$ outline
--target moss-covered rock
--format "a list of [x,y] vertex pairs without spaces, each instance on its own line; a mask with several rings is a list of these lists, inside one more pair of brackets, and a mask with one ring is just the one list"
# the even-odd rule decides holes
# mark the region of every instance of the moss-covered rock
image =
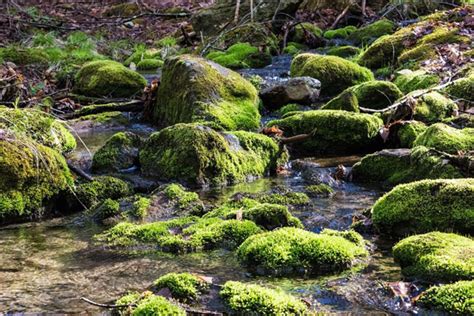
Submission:
[[310,200],[308,196],[304,193],[300,192],[294,192],[291,191],[287,192],[280,192],[268,194],[268,193],[252,196],[261,203],[270,203],[284,205],[298,205],[307,204]]
[[375,79],[372,73],[369,69],[360,66],[352,62],[336,56],[326,56],[307,53],[296,56],[291,65],[291,76],[296,77],[309,76],[321,81],[321,94],[326,96],[335,95],[341,92],[345,89],[351,86]]
[[198,298],[199,293],[206,289],[208,287],[208,283],[201,278],[192,274],[188,273],[169,273],[162,276],[153,282],[153,287],[158,290],[166,288],[170,290],[172,297],[181,300],[193,300]]
[[227,281],[224,285],[220,292],[222,298],[233,313],[241,314],[264,315],[306,315],[309,311],[305,303],[292,296],[287,294],[280,290],[276,290],[262,287],[258,285],[250,284],[246,284],[234,281]]
[[299,24],[298,24],[294,27],[293,31],[290,37],[290,41],[302,44],[308,43],[307,42],[310,37],[320,37],[323,35],[323,31],[320,28],[313,24],[308,22],[303,22]]
[[0,48],[0,59],[7,61],[12,62],[17,65],[23,65],[40,64],[47,65],[50,61],[50,57],[44,49],[40,48],[29,48],[14,46],[8,46],[4,48]]
[[432,232],[425,234],[412,236],[404,239],[397,243],[393,248],[394,259],[399,263],[402,268],[402,272],[406,277],[422,279],[427,281],[436,282],[442,281],[449,282],[461,280],[472,280],[474,277],[474,241],[470,238],[450,233]]
[[352,41],[357,45],[365,45],[369,44],[373,41],[380,37],[388,34],[392,34],[395,30],[396,26],[393,22],[387,19],[382,19],[363,27],[359,28],[351,33],[347,38]]
[[440,79],[437,75],[428,73],[422,70],[413,71],[408,69],[405,69],[398,72],[394,82],[398,87],[404,94],[417,90],[426,89],[437,85],[440,83]]
[[131,132],[119,132],[108,139],[106,143],[94,154],[92,162],[92,169],[96,172],[104,173],[103,172],[124,170],[132,167],[138,163],[138,153],[142,142],[139,136]]
[[139,292],[132,292],[118,299],[115,303],[120,306],[129,305],[131,306],[125,308],[121,307],[119,310],[119,314],[123,316],[134,316],[157,315],[162,315],[185,316],[187,312],[182,307],[175,305],[162,296],[155,295],[151,292],[137,293]]
[[228,48],[235,44],[240,43],[248,43],[253,46],[259,48],[264,48],[268,49],[268,52],[272,54],[277,52],[278,48],[278,39],[264,24],[260,23],[246,23],[236,27],[223,34],[222,39],[224,46],[224,48]]
[[405,121],[398,129],[396,133],[400,148],[412,148],[417,137],[425,131],[428,127],[424,123],[417,121]]
[[359,112],[359,106],[374,109],[383,109],[393,104],[399,98],[403,97],[403,93],[399,90],[397,86],[390,82],[386,81],[368,81],[352,87],[348,88],[336,97],[331,100],[322,107],[322,109],[342,110]]
[[319,184],[315,185],[312,185],[308,186],[305,188],[308,193],[309,194],[313,196],[326,196],[326,197],[331,195],[334,193],[334,189],[330,186],[326,184]]
[[284,54],[288,54],[294,56],[295,56],[302,52],[303,51],[307,50],[308,48],[306,45],[294,42],[289,42],[285,48],[284,47],[283,52]]
[[156,59],[144,59],[139,62],[138,62],[136,66],[138,70],[155,70],[163,66],[164,62],[162,60]]
[[447,86],[443,91],[448,94],[451,98],[456,99],[460,99],[461,101],[474,102],[474,70],[471,74],[466,77],[461,78],[453,81],[451,85]]
[[417,120],[428,123],[434,123],[439,122],[444,119],[451,116],[456,112],[458,108],[456,104],[450,99],[435,91],[429,92],[417,98],[416,99],[414,117]]
[[424,146],[448,153],[456,153],[459,151],[469,151],[474,150],[474,128],[457,129],[442,123],[437,123],[429,127],[417,137],[414,143],[415,146]]
[[286,136],[313,133],[311,139],[293,145],[294,149],[302,153],[312,154],[313,155],[317,153],[329,154],[363,152],[370,149],[377,137],[379,130],[383,124],[382,120],[372,115],[355,113],[335,110],[316,110],[296,113],[286,118],[269,122],[268,126],[277,126],[283,130]]
[[332,236],[328,234],[317,234],[297,228],[281,228],[281,229],[252,236],[245,241],[238,249],[238,255],[241,262],[249,268],[260,274],[274,274],[278,275],[293,274],[323,274],[346,269],[351,266],[356,257],[362,256],[366,255],[366,250],[362,247],[340,236]]
[[143,174],[157,176],[164,179],[177,179],[187,181],[194,184],[207,185],[223,184],[243,181],[249,179],[262,176],[276,169],[281,155],[278,145],[270,138],[264,135],[247,132],[220,133],[210,128],[192,124],[177,124],[151,135],[140,152],[140,161]]
[[77,93],[93,97],[104,97],[109,96],[117,98],[125,97],[130,97],[141,92],[148,82],[139,74],[125,67],[121,64],[117,62],[108,60],[101,60],[99,61],[93,61],[85,64],[75,76],[75,84],[74,89]]
[[376,227],[384,234],[400,236],[433,231],[443,231],[472,232],[474,225],[474,179],[455,179],[451,180],[423,180],[397,186],[378,200],[372,208],[372,219]]
[[347,38],[358,29],[354,26],[346,26],[346,27],[330,30],[325,31],[323,35],[325,39],[345,39]]
[[271,55],[267,52],[260,52],[258,48],[251,45],[247,43],[236,43],[228,48],[226,51],[216,51],[209,53],[206,57],[211,60],[225,67],[232,69],[255,68],[261,68],[271,64],[272,60]]
[[359,54],[360,54],[361,50],[359,48],[352,46],[334,46],[336,47],[332,47],[327,51],[327,55],[338,56],[338,57],[347,58],[355,56]]
[[474,281],[459,281],[453,284],[435,286],[430,288],[421,295],[417,301],[417,305],[419,305],[426,309],[444,312],[448,314],[463,315],[474,315]]
[[[167,59],[163,68],[163,74],[158,92],[157,103],[153,110],[153,120],[158,125],[164,127],[178,123],[207,122],[228,130],[253,130],[259,128],[260,118],[258,110],[258,93],[251,83],[242,78],[239,74],[204,59],[187,55]],[[181,89],[176,89],[177,85]]]

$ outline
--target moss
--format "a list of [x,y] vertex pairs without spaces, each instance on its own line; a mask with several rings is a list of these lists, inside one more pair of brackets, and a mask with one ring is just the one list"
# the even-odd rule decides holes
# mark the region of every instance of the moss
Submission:
[[255,199],[261,203],[268,203],[284,205],[296,205],[307,204],[310,200],[308,196],[304,193],[300,192],[288,192],[284,193],[264,194]]
[[260,23],[247,23],[237,27],[224,34],[222,38],[223,43],[226,48],[238,43],[248,43],[255,47],[268,49],[268,53],[275,54],[278,50],[278,39],[264,24]]
[[41,48],[27,48],[15,46],[8,46],[4,48],[0,48],[0,58],[6,61],[12,62],[17,65],[45,64],[48,64],[50,60],[49,56],[45,50]]
[[[144,45],[135,45],[133,53],[122,63],[127,67],[128,67],[133,63],[138,66],[139,63],[145,60],[160,60],[162,59],[161,52],[160,50],[154,49],[149,49]],[[145,64],[147,63],[149,62],[145,62]]]
[[72,186],[73,181],[65,160],[61,154],[50,148],[39,144],[27,138],[21,138],[17,139],[12,136],[11,137],[0,140],[0,222],[7,221],[15,221],[30,217],[41,215],[42,212],[37,212],[49,201],[59,194]]
[[153,286],[158,290],[165,288],[169,289],[173,298],[184,300],[194,300],[198,298],[198,294],[203,290],[207,288],[208,284],[200,278],[196,276],[189,273],[169,273],[162,276],[154,281]]
[[[168,199],[175,201],[180,209],[184,210],[185,209],[193,208],[193,209],[197,208],[196,202],[201,202],[197,193],[187,191],[184,187],[179,184],[170,184],[166,185],[163,191]],[[196,210],[192,213],[198,213],[202,212],[202,204],[198,203],[201,208],[198,210],[200,211]]]
[[432,45],[428,44],[420,44],[410,49],[406,50],[399,55],[397,63],[408,68],[419,68],[418,63],[425,60],[433,58],[437,56],[435,49]]
[[83,116],[72,122],[90,122],[93,127],[104,125],[111,125],[118,126],[129,125],[130,122],[126,115],[122,112],[116,111],[111,112],[106,112],[98,114],[92,114]]
[[443,91],[448,94],[450,98],[460,99],[463,101],[474,102],[474,73],[469,76],[455,80],[452,84],[445,88]]
[[158,59],[144,59],[139,62],[138,61],[137,68],[139,70],[155,70],[163,66],[163,61]]
[[331,55],[340,57],[345,58],[351,57],[360,54],[361,50],[359,48],[352,46],[335,46],[337,47],[332,47],[327,51],[327,55]]
[[329,229],[324,229],[321,233],[322,235],[335,236],[341,237],[361,247],[365,247],[365,241],[361,235],[355,231],[353,230],[344,231],[340,231]]
[[305,188],[307,192],[311,195],[316,196],[329,196],[334,193],[334,189],[329,186],[330,185],[324,184],[319,184],[317,185],[312,185],[308,186]]
[[247,43],[236,43],[228,48],[225,52],[221,51],[212,52],[205,57],[225,67],[233,69],[252,68],[260,68],[265,66],[271,63],[271,55],[267,53],[260,53],[258,48],[251,45]]
[[125,67],[121,64],[117,62],[106,60],[102,60],[100,61],[93,61],[85,64],[75,76],[75,83],[74,90],[78,93],[88,96],[95,97],[100,97],[109,96],[117,98],[126,97],[131,97],[136,94],[140,93],[147,83],[145,79],[139,74]]
[[225,218],[230,214],[235,214],[241,210],[247,210],[260,205],[261,203],[251,198],[245,197],[234,200],[231,199],[214,208],[213,210],[207,213],[202,217],[206,218],[219,217]]
[[395,30],[396,26],[393,22],[387,19],[382,19],[363,27],[359,28],[353,32],[349,36],[349,40],[353,41],[357,45],[365,45],[380,37],[388,34],[392,34]]
[[300,43],[304,43],[303,44],[307,42],[307,37],[306,32],[307,32],[311,35],[316,37],[320,37],[323,35],[323,31],[320,28],[313,24],[308,22],[304,22],[299,24],[294,27],[294,31],[291,37],[290,38],[292,42]]
[[424,123],[416,121],[410,121],[401,125],[397,132],[397,136],[399,140],[401,148],[412,148],[417,137],[425,131],[427,127]]
[[95,213],[95,217],[99,220],[103,220],[110,217],[117,215],[120,213],[120,206],[119,202],[109,198],[105,200],[96,208]]
[[96,172],[118,171],[130,168],[136,164],[138,159],[138,151],[142,142],[139,136],[131,132],[120,132],[115,134],[94,154],[92,162],[92,170]]
[[397,86],[390,82],[384,81],[368,81],[344,90],[341,94],[331,100],[321,108],[324,109],[343,110],[359,112],[359,106],[374,109],[383,109],[393,104],[399,98],[403,97],[403,93],[399,90]]
[[145,197],[139,197],[133,202],[132,207],[130,213],[132,216],[138,219],[143,219],[147,216],[148,212],[148,209],[151,203],[150,199]]
[[307,306],[303,302],[292,296],[285,293],[280,290],[275,290],[266,288],[252,284],[246,284],[234,281],[227,281],[224,285],[220,292],[220,295],[232,312],[240,314],[265,315],[305,315],[309,312]]
[[433,91],[434,92],[429,92],[416,99],[414,119],[429,123],[435,123],[453,115],[457,111],[458,107],[453,101],[437,92]]
[[472,239],[451,233],[432,232],[425,234],[412,236],[404,239],[397,243],[393,248],[394,259],[399,263],[402,268],[402,272],[406,277],[422,279],[427,281],[438,282],[449,282],[461,280],[471,280],[474,276],[474,242]]
[[400,236],[416,233],[423,233],[436,230],[445,231],[472,232],[474,225],[474,179],[456,179],[454,180],[425,180],[399,185],[379,199],[372,208],[372,219],[376,227],[385,234],[391,234]]
[[474,314],[474,281],[460,281],[453,284],[443,285],[431,287],[421,295],[417,301],[417,304],[427,309],[440,311],[451,314],[458,315],[470,315]]
[[293,42],[289,42],[285,48],[283,49],[283,53],[286,54],[288,54],[294,56],[298,55],[299,53],[308,49],[308,47],[302,44]]
[[156,176],[165,179],[180,179],[194,184],[207,185],[212,185],[239,182],[249,179],[262,176],[276,169],[277,162],[280,157],[280,151],[275,141],[263,135],[242,131],[222,134],[203,126],[188,124],[177,124],[159,132],[152,134],[145,144],[140,153],[140,161],[143,173]]
[[417,137],[414,143],[415,146],[424,146],[445,152],[454,154],[460,151],[470,151],[474,149],[474,128],[467,128],[460,130],[450,127],[442,123],[437,123],[429,127]]
[[303,106],[298,104],[288,104],[282,107],[278,110],[278,114],[281,116],[283,116],[291,112],[303,111]]
[[[153,119],[156,124],[163,127],[178,123],[201,122],[210,122],[226,130],[253,130],[258,128],[260,124],[260,118],[258,110],[258,92],[252,85],[238,74],[206,60],[188,55],[167,59],[163,68],[163,74],[158,92],[157,102],[153,111]],[[183,87],[176,90],[176,86]]]
[[52,116],[40,111],[31,109],[11,109],[4,107],[0,107],[0,129],[7,129],[17,135],[21,135],[32,139],[41,144],[52,148],[62,152],[69,152],[76,148],[76,141],[74,137],[61,121],[57,120]]
[[323,35],[325,39],[345,39],[347,38],[353,33],[357,30],[357,28],[353,26],[347,26],[343,28],[337,28],[339,29],[325,31]]
[[293,145],[295,150],[312,154],[319,153],[329,154],[361,152],[366,151],[371,147],[378,134],[379,129],[383,126],[383,121],[373,115],[355,113],[335,110],[316,110],[297,113],[286,118],[269,122],[267,126],[277,126],[285,131],[285,136],[291,136],[310,133],[314,131],[313,136],[309,140]]
[[328,96],[338,94],[348,87],[375,79],[372,73],[369,69],[359,66],[352,62],[336,56],[325,56],[306,53],[296,56],[291,65],[291,74],[293,77],[308,76],[315,78],[321,81],[321,94]]
[[104,16],[111,17],[115,16],[126,17],[133,16],[139,13],[140,13],[140,7],[135,3],[124,3],[115,5],[112,6],[107,8],[104,12]]
[[451,117],[443,120],[443,124],[444,123],[452,127],[461,128],[474,128],[474,116],[465,113],[455,117]]
[[185,316],[186,312],[182,307],[175,305],[162,296],[158,296],[154,295],[150,292],[138,293],[134,292],[126,295],[120,298],[116,301],[116,305],[132,305],[129,307],[120,309],[119,312],[120,315],[140,316],[155,315],[162,315]]
[[322,234],[316,234],[296,228],[281,228],[281,229],[252,236],[245,241],[238,249],[238,254],[239,258],[243,264],[259,273],[282,275],[287,274],[320,274],[343,270],[349,268],[356,257],[366,255],[365,249],[353,243],[342,237]]
[[413,71],[405,69],[402,71],[398,72],[394,82],[398,87],[404,94],[417,90],[425,89],[433,87],[440,83],[440,79],[437,75],[433,74],[429,74],[422,70]]

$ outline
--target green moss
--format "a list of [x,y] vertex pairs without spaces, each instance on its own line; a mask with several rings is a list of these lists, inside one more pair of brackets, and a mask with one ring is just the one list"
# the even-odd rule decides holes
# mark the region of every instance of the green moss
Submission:
[[134,292],[126,295],[117,300],[115,305],[131,305],[128,307],[119,309],[119,314],[125,316],[139,316],[162,315],[185,316],[187,312],[181,307],[173,304],[162,296],[158,296],[154,295],[150,292],[145,292],[141,294]]
[[420,44],[410,49],[406,50],[399,55],[397,63],[407,68],[419,68],[419,62],[429,59],[431,59],[437,56],[434,46],[429,44]]
[[267,48],[269,53],[274,54],[278,51],[278,40],[276,36],[262,23],[245,23],[223,34],[222,39],[223,43],[226,48],[238,43],[248,43],[255,47]]
[[395,31],[396,25],[391,21],[387,19],[383,18],[383,19],[377,21],[366,26],[360,28],[356,30],[349,35],[349,40],[353,41],[357,45],[364,45],[368,44],[374,40],[384,35],[391,34]]
[[365,247],[365,241],[361,235],[355,231],[353,230],[344,231],[340,231],[329,229],[324,229],[321,233],[322,235],[335,236],[341,237],[361,247]]
[[267,53],[260,53],[258,48],[253,46],[248,43],[236,43],[228,48],[225,52],[221,51],[212,52],[205,57],[225,67],[233,69],[252,68],[260,68],[265,66],[271,63],[271,55]]
[[280,290],[275,290],[266,288],[252,284],[246,284],[234,281],[227,281],[219,293],[232,312],[239,314],[266,315],[305,315],[309,312],[307,306],[303,302],[292,296],[285,293]]
[[354,33],[357,29],[356,27],[352,26],[347,26],[343,28],[337,28],[339,29],[325,31],[323,35],[325,39],[344,39],[348,38],[350,34]]
[[15,134],[30,138],[41,144],[52,148],[62,152],[71,152],[76,146],[76,141],[74,137],[61,121],[57,120],[52,116],[40,111],[31,109],[11,109],[4,107],[0,107],[0,129],[7,129]]
[[348,87],[375,79],[372,73],[369,69],[359,66],[352,62],[336,56],[326,56],[306,53],[296,56],[291,65],[291,74],[293,77],[308,76],[315,78],[321,81],[321,94],[328,96],[338,94]]
[[446,313],[458,315],[470,315],[474,314],[474,281],[460,281],[453,284],[443,285],[431,287],[421,295],[417,301],[417,305],[433,310],[441,311]]
[[471,280],[474,276],[474,241],[470,238],[450,233],[432,232],[425,234],[412,236],[402,240],[393,247],[393,251],[394,259],[399,263],[402,268],[402,272],[405,276],[435,282],[443,281],[448,282],[462,280]]
[[342,237],[322,234],[316,234],[296,228],[281,228],[281,229],[252,236],[245,241],[238,249],[238,255],[241,262],[249,268],[256,269],[256,273],[261,273],[281,275],[288,274],[320,274],[342,270],[349,268],[356,257],[366,255],[365,249],[353,243]]
[[105,200],[96,208],[95,213],[95,217],[99,220],[103,220],[110,217],[117,215],[120,213],[120,207],[119,202],[109,198]]
[[312,185],[308,186],[305,188],[310,195],[321,196],[329,196],[334,193],[334,189],[329,186],[330,185],[324,184],[320,184],[316,185]]
[[302,44],[293,42],[289,42],[285,48],[284,47],[283,52],[284,54],[288,54],[294,56],[295,56],[301,52],[302,51],[304,51],[308,49],[308,47]]
[[299,24],[294,27],[294,32],[291,37],[291,41],[294,42],[299,43],[303,43],[303,44],[307,42],[307,37],[306,33],[307,31],[310,35],[311,36],[320,37],[324,34],[320,28],[313,24],[308,22],[304,22]]
[[424,123],[416,121],[410,121],[406,123],[401,125],[397,132],[397,136],[399,140],[401,148],[412,148],[417,137],[425,131],[427,127]]
[[[128,67],[133,63],[138,66],[139,63],[145,60],[161,60],[161,51],[156,49],[149,49],[144,45],[136,45],[133,52],[123,63],[124,65]],[[147,63],[146,61],[145,64]]]
[[445,152],[454,154],[460,151],[469,151],[474,149],[474,128],[466,128],[461,130],[450,127],[442,123],[437,123],[429,127],[421,134],[417,137],[414,143],[415,146],[424,146]]
[[277,126],[285,131],[285,136],[291,136],[310,133],[314,131],[313,136],[309,140],[293,145],[293,149],[303,152],[311,153],[313,155],[316,153],[333,154],[342,153],[347,154],[353,152],[362,152],[368,150],[376,138],[379,130],[383,124],[382,120],[372,115],[355,113],[335,110],[316,110],[297,113],[286,118],[269,122],[267,126]]
[[130,214],[134,217],[138,219],[143,219],[147,216],[149,207],[151,202],[149,198],[143,197],[139,197],[133,202],[132,207]]
[[84,122],[89,121],[93,127],[97,125],[116,125],[121,126],[130,124],[129,120],[123,112],[114,111],[112,112],[106,112],[98,114],[92,114],[83,116],[72,122]]
[[443,90],[446,93],[453,99],[460,99],[463,101],[474,102],[474,72],[472,74],[466,77],[455,80],[454,82]]
[[451,117],[443,120],[443,124],[444,123],[450,126],[454,126],[460,128],[474,128],[474,116],[466,113],[455,117]]
[[[199,195],[194,192],[190,192],[186,191],[184,187],[179,184],[170,184],[166,185],[163,191],[168,199],[176,201],[179,208],[183,210],[191,208],[196,208],[195,202],[200,202]],[[203,209],[198,210],[201,212]]]
[[279,115],[282,116],[286,115],[287,113],[301,111],[303,110],[303,106],[302,106],[298,104],[287,104],[279,109],[278,112]]
[[17,65],[45,64],[48,64],[50,61],[50,57],[44,49],[40,48],[27,48],[15,46],[8,46],[4,48],[0,48],[0,58],[6,61],[12,62]]
[[[216,64],[194,56],[186,55],[167,59],[163,68],[163,74],[158,92],[157,103],[154,108],[153,119],[156,124],[163,127],[178,123],[201,122],[209,122],[226,130],[253,130],[258,128],[260,124],[260,118],[258,110],[258,93],[251,83],[245,80],[238,74]],[[180,89],[175,88],[180,85]]]
[[310,200],[308,196],[304,193],[298,192],[288,192],[284,193],[264,194],[255,199],[261,203],[268,203],[284,205],[299,205],[308,203]]
[[456,179],[454,180],[425,180],[399,185],[379,199],[372,208],[372,220],[381,233],[401,236],[416,233],[423,233],[436,230],[443,231],[471,232],[474,227],[474,179]]
[[74,89],[77,93],[93,97],[111,96],[116,98],[127,97],[131,97],[136,94],[140,93],[147,83],[145,79],[139,74],[125,67],[121,64],[117,62],[106,60],[87,62],[79,71],[75,77],[75,84]]
[[335,46],[337,47],[332,47],[327,51],[327,55],[331,55],[340,57],[345,58],[351,57],[360,54],[361,50],[359,48],[352,46]]
[[198,277],[189,273],[169,273],[162,276],[153,282],[153,286],[158,290],[165,288],[169,289],[173,298],[184,300],[193,300],[198,298],[198,294],[203,290],[207,288],[208,284]]
[[206,218],[219,217],[225,218],[231,214],[235,214],[241,210],[247,210],[259,205],[259,202],[251,198],[243,197],[243,198],[235,200],[232,199],[227,201],[216,207],[211,211],[207,213],[202,217]]
[[416,99],[414,119],[429,123],[435,123],[453,115],[458,108],[454,102],[448,98],[435,91],[427,93]]
[[144,59],[139,62],[138,61],[137,68],[139,70],[155,70],[163,66],[163,61],[158,59]]
[[277,162],[280,157],[280,151],[277,144],[270,138],[263,135],[242,131],[222,134],[203,126],[188,124],[177,124],[159,132],[152,134],[145,144],[140,153],[140,161],[143,173],[156,176],[165,179],[178,179],[187,181],[194,184],[211,185],[239,182],[252,178],[262,176],[276,169]]
[[94,154],[92,162],[92,170],[96,172],[117,171],[130,168],[130,167],[134,166],[138,159],[138,151],[142,142],[139,136],[131,132],[120,132],[115,134]]
[[405,69],[399,72],[398,72],[394,82],[398,87],[404,94],[417,90],[430,88],[439,84],[440,83],[440,79],[437,75],[433,74],[429,74],[422,70],[413,71]]

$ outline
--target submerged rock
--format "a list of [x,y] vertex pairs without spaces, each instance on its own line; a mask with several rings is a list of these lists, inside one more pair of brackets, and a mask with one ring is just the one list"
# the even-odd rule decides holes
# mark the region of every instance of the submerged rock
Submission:
[[319,80],[309,77],[295,77],[281,84],[267,88],[259,93],[265,108],[272,111],[277,110],[283,106],[290,103],[309,104],[315,103],[319,96],[321,85]]
[[448,153],[456,154],[459,151],[470,151],[474,150],[474,128],[457,129],[441,123],[437,123],[429,127],[417,137],[414,143],[415,146],[424,146]]
[[397,243],[393,248],[394,259],[399,263],[402,268],[402,273],[407,277],[420,279],[433,282],[449,282],[461,280],[472,280],[474,277],[474,241],[470,238],[450,233],[432,232],[425,234],[412,236],[404,239]]
[[417,305],[427,309],[443,312],[448,314],[467,315],[474,315],[474,280],[469,281],[459,281],[453,284],[435,286],[430,288],[421,295],[417,301]]
[[464,233],[472,232],[474,228],[474,179],[457,179],[447,180],[423,180],[397,186],[378,200],[372,208],[372,219],[374,224],[380,232],[384,234],[398,236],[435,231],[454,231]]
[[213,62],[197,57],[189,55],[185,55],[167,59],[163,68],[163,73],[158,91],[157,102],[153,109],[153,120],[157,125],[164,127],[179,123],[200,122],[228,130],[256,130],[260,124],[260,116],[258,110],[258,94],[253,85],[238,74]]

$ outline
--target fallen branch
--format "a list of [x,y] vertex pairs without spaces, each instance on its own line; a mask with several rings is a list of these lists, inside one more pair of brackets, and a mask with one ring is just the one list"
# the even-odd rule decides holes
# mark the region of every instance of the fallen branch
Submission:
[[281,137],[279,140],[281,144],[285,145],[289,144],[302,142],[309,139],[314,136],[317,129],[314,129],[313,131],[308,134],[302,134],[289,137]]
[[343,17],[347,14],[352,5],[352,3],[351,3],[340,13],[342,14],[338,15],[334,22],[331,26],[330,29],[334,29],[338,24]]
[[65,117],[67,119],[71,119],[93,114],[98,114],[106,112],[118,111],[123,112],[139,112],[143,111],[144,107],[144,102],[141,100],[132,100],[132,101],[117,103],[98,104],[94,105],[89,105],[84,107],[79,110],[72,113],[68,113]]
[[136,306],[136,304],[117,305],[111,304],[104,304],[98,303],[84,297],[81,297],[81,300],[86,302],[87,303],[98,307],[107,308],[125,308],[127,307]]
[[67,160],[67,164],[70,170],[79,176],[90,182],[94,181],[94,178],[78,167],[74,166],[70,160]]

